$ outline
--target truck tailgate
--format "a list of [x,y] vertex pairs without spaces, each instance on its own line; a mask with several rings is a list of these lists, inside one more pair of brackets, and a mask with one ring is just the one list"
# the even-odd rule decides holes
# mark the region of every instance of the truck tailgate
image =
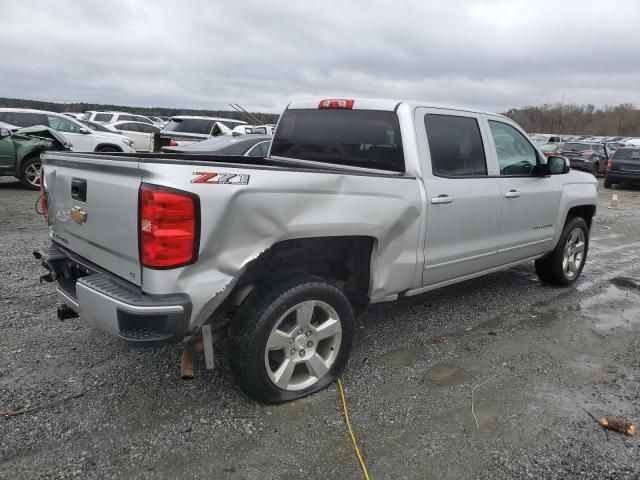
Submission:
[[140,177],[137,158],[89,154],[61,154],[49,153],[43,156],[45,184],[48,193],[50,236],[54,242],[100,267],[136,285],[141,285],[138,245],[138,195],[140,184]]

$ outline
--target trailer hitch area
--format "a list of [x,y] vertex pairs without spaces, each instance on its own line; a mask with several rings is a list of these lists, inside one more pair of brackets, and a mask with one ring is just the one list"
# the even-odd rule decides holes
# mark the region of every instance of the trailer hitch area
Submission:
[[47,282],[50,283],[54,282],[53,274],[50,270],[48,273],[43,275],[39,277],[39,283],[42,284],[43,282]]
[[220,329],[212,332],[211,325],[203,325],[201,328],[201,334],[192,336],[189,340],[185,342],[183,353],[181,359],[181,379],[193,379],[195,376],[195,370],[194,363],[196,355],[204,352],[206,369],[211,370],[215,368],[214,355],[214,346],[224,337],[225,329]]

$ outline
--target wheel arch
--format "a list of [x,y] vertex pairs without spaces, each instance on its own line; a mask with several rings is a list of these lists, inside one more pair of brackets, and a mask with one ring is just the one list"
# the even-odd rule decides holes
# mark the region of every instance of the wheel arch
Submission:
[[109,142],[104,142],[99,144],[94,148],[94,152],[98,152],[103,148],[112,148],[116,149],[120,152],[124,152],[123,151],[122,147],[116,144],[108,143]]
[[330,236],[288,239],[275,243],[247,265],[234,283],[233,289],[216,310],[214,323],[223,322],[225,317],[242,303],[255,286],[280,275],[299,273],[309,273],[322,278],[344,292],[356,312],[362,311],[369,303],[372,269],[371,262],[378,242],[374,237],[364,236]]
[[582,217],[586,222],[590,229],[593,221],[592,220],[595,215],[596,209],[595,205],[584,204],[586,205],[580,205],[574,206],[569,209],[565,218],[565,225],[569,218],[574,217]]

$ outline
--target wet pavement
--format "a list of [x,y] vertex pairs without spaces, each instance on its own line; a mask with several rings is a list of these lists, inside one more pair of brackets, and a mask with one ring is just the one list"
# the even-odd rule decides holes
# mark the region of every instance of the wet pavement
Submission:
[[[638,438],[604,433],[583,409],[597,416],[624,415],[640,423],[640,188],[605,189],[601,186],[589,257],[580,281],[568,289],[541,284],[530,264],[394,303],[371,306],[360,319],[351,360],[343,378],[354,428],[372,478],[415,479],[640,478],[640,445]],[[134,351],[78,320],[57,322],[51,285],[39,285],[40,268],[29,252],[46,242],[46,225],[32,210],[38,194],[20,189],[17,183],[3,178],[0,182],[0,272],[0,412],[28,408],[84,392],[84,396],[39,411],[0,420],[0,478],[150,478],[203,477],[221,479],[363,478],[344,427],[336,387],[281,407],[252,404],[238,391],[226,367],[224,343],[218,355],[218,371],[201,371],[194,381],[179,380],[179,346]],[[606,208],[613,192],[620,196],[620,210]]]

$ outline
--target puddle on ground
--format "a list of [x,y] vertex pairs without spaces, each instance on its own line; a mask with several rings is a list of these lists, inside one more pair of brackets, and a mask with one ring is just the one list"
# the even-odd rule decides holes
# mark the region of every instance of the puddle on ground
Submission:
[[380,357],[380,362],[385,365],[392,366],[407,366],[417,361],[422,352],[423,348],[421,347],[415,346],[413,347],[403,348],[390,351]]
[[484,321],[479,324],[480,329],[481,328],[494,328],[498,327],[503,323],[504,319],[504,317],[498,316]]
[[640,322],[640,297],[634,293],[639,290],[636,280],[625,277],[618,277],[610,281],[615,284],[607,288],[602,294],[598,295],[597,301],[590,299],[583,302],[583,315],[593,321],[596,329],[601,331],[612,330],[622,327],[632,327]]
[[640,283],[638,280],[628,277],[615,277],[610,280],[612,284],[619,288],[629,290],[633,290],[640,291]]
[[440,386],[444,386],[460,384],[464,383],[467,377],[467,372],[458,366],[452,363],[443,364],[437,365],[429,369],[421,378],[425,381],[429,381]]
[[545,327],[563,318],[563,312],[558,310],[552,310],[550,311],[532,311],[529,315],[528,323],[538,326]]

